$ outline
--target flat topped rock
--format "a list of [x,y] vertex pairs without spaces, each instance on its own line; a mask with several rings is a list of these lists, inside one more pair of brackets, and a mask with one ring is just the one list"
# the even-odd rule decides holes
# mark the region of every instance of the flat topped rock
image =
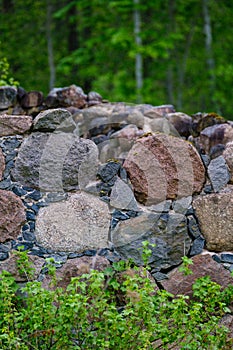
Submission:
[[5,136],[12,135],[23,134],[30,130],[30,129],[32,125],[32,118],[31,116],[19,115],[11,115],[3,114],[5,115],[0,115],[0,136]]
[[47,131],[62,130],[73,131],[76,127],[76,125],[72,118],[72,117],[71,113],[67,110],[65,109],[59,108],[57,109],[52,109],[46,110],[38,114],[33,123],[33,130],[40,131]]
[[0,244],[8,240],[16,239],[20,232],[22,226],[26,220],[25,209],[21,199],[12,192],[3,190],[0,190]]
[[44,247],[56,251],[81,252],[88,249],[94,249],[103,248],[108,246],[108,234],[110,223],[110,216],[107,204],[102,201],[97,197],[83,192],[78,192],[69,196],[68,200],[62,202],[52,203],[47,207],[40,209],[37,217],[36,226],[36,240]]
[[205,179],[205,169],[199,155],[194,147],[188,142],[180,138],[164,134],[153,134],[138,139],[130,150],[126,159],[123,165],[127,171],[130,179],[132,183],[135,195],[138,201],[144,204],[148,205],[160,203],[167,199],[173,199],[191,196],[192,194],[201,192]]
[[233,190],[228,192],[224,192],[202,196],[197,197],[193,201],[193,206],[200,226],[201,232],[206,240],[206,246],[208,250],[213,251],[219,252],[224,251],[233,251],[233,238],[232,234],[233,222]]

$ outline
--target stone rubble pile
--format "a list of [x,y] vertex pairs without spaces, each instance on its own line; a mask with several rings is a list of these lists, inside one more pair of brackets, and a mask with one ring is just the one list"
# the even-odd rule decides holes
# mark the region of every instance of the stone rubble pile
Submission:
[[106,266],[114,261],[131,258],[139,265],[143,264],[142,253],[143,241],[149,241],[152,252],[149,262],[152,275],[157,283],[173,293],[190,292],[192,279],[181,275],[177,269],[184,255],[193,257],[195,278],[207,273],[223,286],[232,281],[230,273],[233,268],[233,123],[214,113],[198,113],[191,116],[176,111],[172,105],[155,106],[142,104],[136,105],[119,102],[113,103],[106,101],[96,92],[85,94],[80,87],[74,85],[65,88],[53,89],[46,98],[41,92],[26,92],[23,88],[0,87],[0,271],[7,268],[18,278],[13,251],[22,246],[27,250],[37,270],[37,278],[46,284],[45,258],[54,257],[62,281],[81,272],[84,259],[91,266]]

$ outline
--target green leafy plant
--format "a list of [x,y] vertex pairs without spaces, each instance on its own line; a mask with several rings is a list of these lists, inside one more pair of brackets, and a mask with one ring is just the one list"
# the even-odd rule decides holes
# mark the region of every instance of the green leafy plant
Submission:
[[[220,326],[219,322],[225,313],[229,312],[228,305],[233,301],[233,287],[231,286],[223,290],[215,283],[206,277],[196,280],[193,286],[193,298],[182,295],[176,297],[164,290],[157,290],[155,283],[145,267],[138,267],[127,261],[120,261],[102,271],[92,270],[88,273],[72,278],[66,289],[59,288],[56,279],[53,261],[48,260],[46,265],[53,282],[52,289],[44,289],[39,281],[28,281],[21,290],[21,297],[17,291],[19,287],[12,276],[6,272],[2,272],[0,276],[0,349],[39,350],[51,349],[108,350],[128,350],[175,349],[178,345],[179,349],[204,350],[232,349],[232,339],[228,339],[228,328]],[[17,252],[20,261],[19,265],[27,275],[31,270],[24,251]]]
[[11,86],[18,86],[19,84],[19,82],[14,79],[15,78],[9,76],[10,73],[9,72],[10,66],[8,61],[6,57],[2,57],[1,59],[0,57],[0,86],[10,85]]

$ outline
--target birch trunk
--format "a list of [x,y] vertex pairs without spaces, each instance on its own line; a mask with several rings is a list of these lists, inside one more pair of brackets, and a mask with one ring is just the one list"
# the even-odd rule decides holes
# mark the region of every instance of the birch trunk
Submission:
[[52,6],[50,2],[50,0],[47,0],[46,17],[46,32],[47,44],[48,60],[50,76],[49,79],[49,88],[50,90],[54,87],[55,83],[55,71],[54,58],[53,51],[52,32],[51,26],[52,20]]
[[[137,103],[141,103],[142,101],[142,97],[143,77],[143,61],[141,52],[137,52],[135,58],[135,75],[136,85],[137,99]],[[141,16],[140,11],[138,7],[140,0],[134,0],[134,34],[135,42],[137,50],[138,51],[138,50],[142,44],[141,35],[140,37],[141,29]]]

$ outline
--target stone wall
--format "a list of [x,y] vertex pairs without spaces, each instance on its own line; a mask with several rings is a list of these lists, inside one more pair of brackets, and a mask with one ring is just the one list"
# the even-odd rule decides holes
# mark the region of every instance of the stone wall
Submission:
[[176,111],[172,105],[155,106],[142,104],[112,103],[105,101],[96,91],[85,94],[80,87],[73,85],[66,88],[53,89],[45,98],[41,92],[27,92],[20,88],[0,87],[0,270],[9,269],[20,282],[23,278],[16,273],[14,251],[23,246],[36,268],[38,280],[46,281],[45,258],[53,257],[65,281],[67,270],[70,276],[79,274],[84,261],[90,267],[100,268],[120,259],[132,258],[138,266],[142,264],[142,242],[148,239],[152,252],[149,262],[152,274],[156,281],[169,289],[169,281],[179,276],[176,268],[181,262],[184,255],[192,257],[200,272],[211,270],[216,281],[225,274],[231,279],[229,272],[233,267],[233,124],[214,113],[200,113],[190,116]]

